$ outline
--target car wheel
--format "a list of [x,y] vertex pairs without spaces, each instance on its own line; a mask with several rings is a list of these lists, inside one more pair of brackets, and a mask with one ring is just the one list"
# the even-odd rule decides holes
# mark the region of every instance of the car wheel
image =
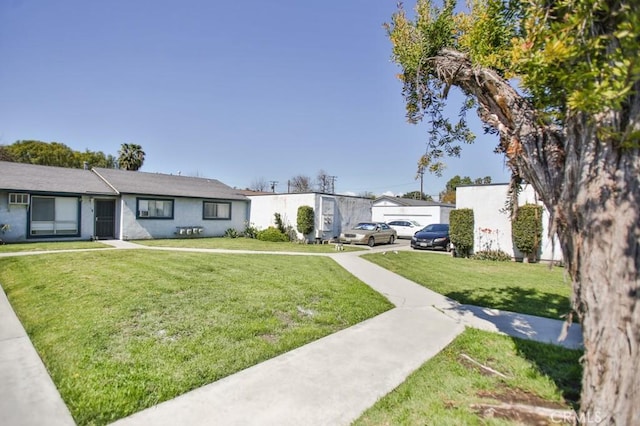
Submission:
[[368,246],[370,247],[374,247],[375,245],[375,241],[374,237],[370,237],[368,241]]
[[389,240],[389,244],[393,244],[395,240],[394,236],[392,235],[391,235]]

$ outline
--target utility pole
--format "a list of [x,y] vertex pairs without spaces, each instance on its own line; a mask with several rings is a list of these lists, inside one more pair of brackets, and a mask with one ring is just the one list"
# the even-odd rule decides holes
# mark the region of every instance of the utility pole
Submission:
[[275,193],[275,189],[277,184],[278,184],[278,181],[270,181],[270,185],[271,191]]
[[424,166],[420,165],[417,173],[419,175],[420,179],[420,196],[419,194],[420,199],[422,199],[424,194],[423,187],[423,186]]
[[331,194],[335,194],[335,180],[337,180],[337,176],[328,176],[330,191]]

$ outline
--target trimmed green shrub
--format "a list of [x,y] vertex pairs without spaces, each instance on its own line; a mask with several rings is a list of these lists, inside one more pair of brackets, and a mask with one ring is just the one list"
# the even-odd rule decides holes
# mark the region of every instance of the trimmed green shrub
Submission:
[[226,238],[238,238],[239,236],[239,234],[237,230],[233,228],[229,228],[225,231],[224,236]]
[[289,240],[288,236],[280,231],[280,230],[274,227],[268,227],[267,229],[259,231],[257,234],[257,239],[262,241],[279,242],[288,242]]
[[299,206],[297,213],[297,230],[304,235],[307,235],[312,233],[314,229],[314,224],[315,220],[313,207],[308,206]]
[[482,250],[474,253],[471,258],[475,260],[501,261],[511,261],[512,259],[510,255],[505,252],[501,250]]
[[255,226],[247,221],[246,223],[245,221],[245,228],[243,232],[243,236],[246,238],[250,238],[254,239],[257,238],[258,230]]
[[512,222],[512,234],[515,247],[524,254],[526,259],[530,258],[535,261],[539,250],[542,238],[542,214],[543,210],[542,206],[531,204],[526,204],[519,207],[516,215]]
[[280,214],[280,213],[275,212],[277,213],[274,213],[274,221],[277,229],[284,234],[288,234],[284,223]]
[[450,228],[450,239],[455,249],[455,255],[463,257],[468,257],[473,249],[474,239],[474,214],[472,209],[455,209],[450,212],[449,222]]
[[274,221],[277,229],[281,232],[286,235],[289,241],[297,241],[297,234],[291,225],[285,224],[280,213],[274,213]]

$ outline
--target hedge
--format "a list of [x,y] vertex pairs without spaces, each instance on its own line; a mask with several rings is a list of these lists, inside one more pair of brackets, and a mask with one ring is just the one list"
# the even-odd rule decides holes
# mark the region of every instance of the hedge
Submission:
[[516,215],[512,222],[512,234],[515,247],[527,257],[532,257],[535,261],[542,239],[542,214],[543,210],[541,206],[533,204],[526,204],[519,207]]
[[472,209],[455,209],[450,212],[449,223],[450,221],[450,238],[451,242],[454,246],[456,254],[467,258],[473,250],[474,238],[474,214]]

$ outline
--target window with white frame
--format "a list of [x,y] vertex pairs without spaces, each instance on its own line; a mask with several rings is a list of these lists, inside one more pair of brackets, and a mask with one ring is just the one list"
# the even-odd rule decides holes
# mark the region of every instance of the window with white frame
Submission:
[[25,193],[9,193],[9,204],[26,205],[30,204],[29,203],[29,194]]
[[58,236],[62,235],[75,236],[79,235],[79,198],[75,197],[32,196],[30,207],[30,236]]
[[203,219],[207,220],[220,219],[231,219],[231,202],[209,201],[203,201]]
[[137,218],[162,219],[173,219],[174,215],[174,200],[152,199],[147,199],[137,198]]

